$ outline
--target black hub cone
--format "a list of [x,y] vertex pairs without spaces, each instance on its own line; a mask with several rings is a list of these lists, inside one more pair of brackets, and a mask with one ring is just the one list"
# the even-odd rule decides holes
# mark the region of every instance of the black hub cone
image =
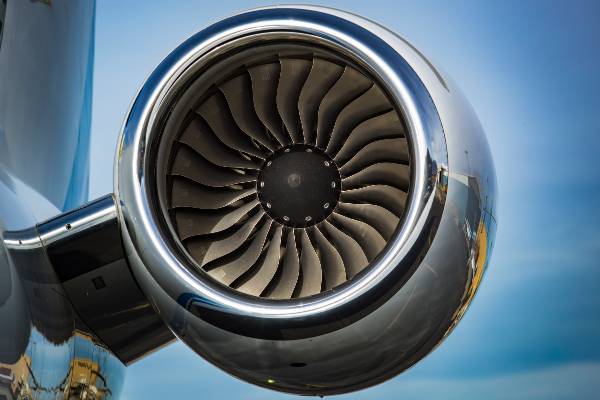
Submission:
[[307,227],[322,221],[330,215],[337,205],[340,193],[340,176],[336,165],[326,154],[317,148],[311,146],[296,144],[276,151],[263,165],[258,177],[257,191],[259,199],[264,210],[267,214],[278,222],[286,226],[298,228]]

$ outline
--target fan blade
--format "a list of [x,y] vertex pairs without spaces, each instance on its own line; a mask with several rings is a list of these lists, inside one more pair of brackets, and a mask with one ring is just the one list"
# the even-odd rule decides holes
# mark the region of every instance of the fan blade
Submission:
[[237,172],[233,170],[216,166],[209,162],[186,146],[180,146],[176,153],[170,175],[182,176],[207,186],[216,187],[222,187],[254,181],[256,180],[256,172],[244,173]]
[[265,256],[259,264],[257,272],[247,281],[237,288],[240,291],[247,294],[258,296],[264,291],[275,275],[279,265],[281,245],[282,230],[282,226],[276,226],[274,234],[270,242]]
[[223,264],[216,267],[208,271],[209,275],[224,284],[228,286],[245,273],[255,264],[263,250],[266,239],[273,221],[267,220],[253,237],[250,245],[239,256],[232,260],[229,260]]
[[352,131],[334,158],[337,163],[342,164],[346,160],[353,156],[362,148],[366,145],[379,139],[394,138],[405,136],[405,131],[403,126],[396,111],[394,110],[389,112],[369,119],[361,123],[355,128]]
[[261,122],[257,116],[253,106],[252,90],[252,86],[249,75],[244,73],[220,85],[220,89],[224,95],[231,111],[233,117],[237,125],[249,136],[253,138],[272,152],[276,150],[278,146],[271,139],[266,133],[266,128]]
[[348,280],[365,268],[368,264],[367,258],[364,252],[358,243],[349,236],[327,221],[325,221],[319,224],[319,229],[323,230],[327,233],[333,244],[338,251],[344,263]]
[[384,238],[371,226],[363,222],[349,218],[339,214],[333,213],[331,220],[337,225],[339,229],[353,238],[361,246],[369,261],[373,260],[385,246],[386,242]]
[[310,241],[310,240],[305,230],[302,230],[301,237],[301,251],[300,262],[302,273],[302,280],[300,281],[301,287],[299,297],[310,296],[318,293],[321,291],[322,279],[322,273],[318,256]]
[[171,195],[171,208],[184,207],[188,207],[200,209],[217,209],[222,208],[231,204],[238,200],[250,195],[256,193],[256,188],[239,189],[219,188],[212,188],[203,186],[186,179],[178,178],[173,178],[173,187]]
[[317,137],[317,146],[323,150],[329,140],[331,130],[340,111],[357,97],[369,89],[373,84],[370,80],[353,68],[345,68],[342,75],[324,97],[319,107],[318,114]]
[[277,109],[276,100],[278,83],[280,71],[280,63],[271,63],[248,68],[252,83],[253,100],[255,109],[259,118],[281,145],[286,145],[290,143],[290,137],[282,131],[282,122],[276,111]]
[[374,227],[384,238],[389,240],[392,236],[397,227],[399,222],[399,218],[385,208],[376,205],[368,204],[363,204],[343,203],[341,202],[337,204],[336,212],[354,219],[360,220]]
[[246,159],[240,156],[240,154],[223,144],[211,131],[210,127],[200,118],[194,118],[179,138],[179,142],[183,143],[190,147],[207,160],[216,165],[223,167],[258,170],[260,168],[258,164],[251,160]]
[[335,154],[343,144],[351,131],[353,129],[362,122],[370,119],[376,114],[380,115],[393,108],[384,92],[378,87],[374,85],[368,90],[345,107],[336,118],[329,142],[326,147],[327,154]]
[[222,93],[215,93],[202,103],[196,111],[205,119],[212,130],[223,143],[231,148],[248,154],[261,159],[265,158],[264,154],[257,148],[253,144],[247,135],[241,131],[234,121],[227,103],[223,97]]
[[190,239],[186,244],[188,250],[194,259],[202,266],[208,263],[232,252],[244,244],[264,214],[264,211],[259,211],[242,224],[231,234],[223,239],[210,241]]
[[383,207],[394,213],[397,217],[402,217],[405,206],[407,194],[399,189],[385,185],[372,185],[356,189],[344,190],[343,189],[340,197],[341,201],[353,203],[365,203],[378,205]]
[[325,95],[342,75],[344,68],[341,66],[325,60],[315,58],[309,74],[300,94],[298,104],[299,111],[304,139],[306,144],[315,144],[316,138],[318,111],[319,106]]
[[376,141],[368,144],[362,148],[355,154],[347,162],[339,164],[341,166],[339,170],[343,176],[349,176],[356,172],[361,170],[367,166],[380,162],[390,162],[408,165],[409,161],[408,144],[405,138],[396,138],[394,139],[385,139]]
[[396,187],[404,191],[408,191],[409,187],[410,173],[409,167],[405,165],[385,162],[375,164],[371,165],[360,171],[352,175],[342,179],[342,184],[344,188],[355,188],[367,185],[378,184],[383,184]]
[[321,262],[324,277],[325,289],[330,289],[337,286],[346,281],[347,278],[343,260],[335,248],[324,236],[319,229],[315,227],[312,231]]
[[190,237],[220,232],[231,227],[254,208],[258,205],[258,200],[255,199],[237,208],[229,209],[225,209],[221,211],[207,213],[192,209],[176,209],[175,216],[178,235],[182,241]]
[[309,73],[312,63],[311,61],[302,59],[288,59],[284,58],[280,59],[281,69],[276,100],[278,111],[294,143],[299,143],[304,140],[300,131],[298,101],[301,89]]
[[287,235],[285,250],[283,257],[282,272],[279,280],[276,284],[271,293],[270,297],[276,299],[290,299],[298,282],[300,263],[298,252],[295,239],[295,231],[291,228]]

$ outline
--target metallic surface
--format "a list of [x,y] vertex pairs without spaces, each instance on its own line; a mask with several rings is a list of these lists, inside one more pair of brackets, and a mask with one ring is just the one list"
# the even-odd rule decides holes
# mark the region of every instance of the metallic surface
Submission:
[[[489,258],[496,228],[495,211],[496,181],[488,145],[477,118],[454,84],[433,68],[430,62],[400,37],[371,22],[343,12],[313,7],[278,7],[246,12],[220,22],[191,37],[164,60],[143,85],[125,123],[117,154],[115,189],[127,256],[140,285],[167,324],[187,344],[217,366],[249,382],[287,392],[325,395],[357,390],[383,381],[406,369],[430,352],[451,330],[460,319],[478,287]],[[264,40],[282,37],[300,37],[348,51],[370,68],[372,73],[389,84],[388,88],[407,120],[415,162],[414,189],[404,224],[393,245],[368,274],[335,293],[298,302],[276,303],[227,292],[191,273],[178,248],[171,241],[155,207],[153,171],[158,129],[163,113],[195,71],[212,56],[247,41]]]
[[[0,20],[3,26],[0,45],[0,399],[56,399],[89,398],[103,399],[118,398],[123,382],[125,367],[81,321],[72,306],[34,228],[40,222],[84,202],[88,191],[88,162],[94,41],[95,5],[93,1],[79,2],[60,1],[40,2],[9,0],[0,4]],[[62,225],[47,231],[41,236],[47,244],[80,232],[80,225],[68,232]],[[20,232],[21,245],[15,236],[10,240],[8,232]]]
[[[45,4],[40,2],[7,1],[0,58],[0,158],[5,168],[11,170],[16,178],[41,195],[57,208],[62,211],[78,206],[87,199],[88,183],[88,164],[94,46],[94,15],[95,6],[93,2],[79,2],[72,4],[62,1]],[[32,197],[23,188],[19,192],[25,198]]]

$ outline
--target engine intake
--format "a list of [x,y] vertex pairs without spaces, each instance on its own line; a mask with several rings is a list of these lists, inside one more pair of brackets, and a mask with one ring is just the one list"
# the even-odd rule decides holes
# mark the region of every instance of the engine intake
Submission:
[[158,196],[168,226],[185,250],[195,271],[239,292],[270,299],[298,299],[330,291],[368,271],[392,238],[404,213],[410,186],[409,147],[402,117],[381,83],[355,61],[318,38],[302,35],[270,33],[266,35],[255,34],[255,41],[220,54],[198,71],[166,116],[157,156],[159,186],[166,188]]

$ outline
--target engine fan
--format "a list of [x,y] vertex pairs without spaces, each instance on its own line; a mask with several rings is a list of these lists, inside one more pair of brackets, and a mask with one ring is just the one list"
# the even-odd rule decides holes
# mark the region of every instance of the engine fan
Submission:
[[364,70],[328,50],[293,42],[254,46],[225,56],[200,74],[189,90],[190,96],[176,104],[174,114],[181,117],[168,128],[178,132],[170,146],[166,181],[165,204],[178,237],[198,268],[220,283],[246,294],[273,299],[297,299],[325,292],[342,285],[364,270],[383,251],[403,216],[410,185],[410,156],[403,119],[383,87]]

